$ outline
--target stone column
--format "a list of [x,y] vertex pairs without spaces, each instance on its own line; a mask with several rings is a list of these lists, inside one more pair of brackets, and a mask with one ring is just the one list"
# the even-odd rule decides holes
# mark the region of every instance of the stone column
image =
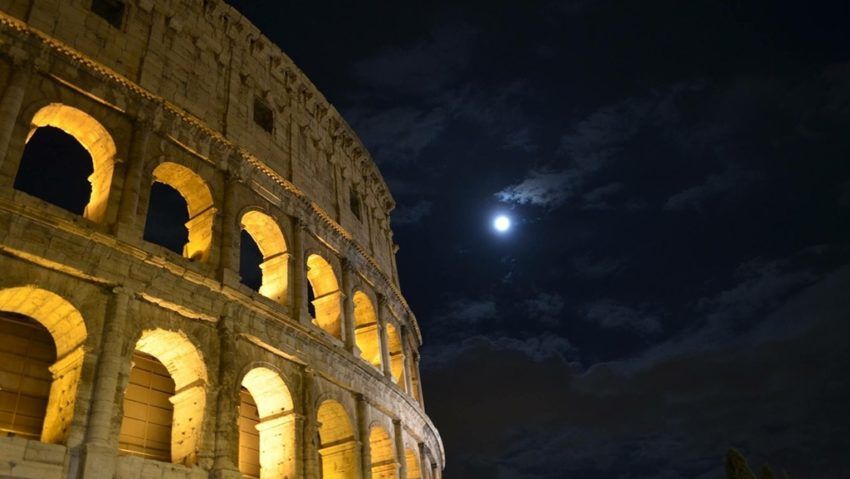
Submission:
[[406,457],[404,445],[402,425],[399,419],[393,419],[395,447],[396,451],[397,464],[399,465],[399,477],[402,479],[407,479],[408,476],[407,471]]
[[400,333],[401,335],[403,366],[404,384],[406,392],[412,397],[414,397],[412,385],[410,358],[409,333],[409,328],[406,326],[402,326]]
[[237,192],[241,179],[232,167],[224,175],[223,215],[222,220],[221,244],[220,279],[226,285],[236,286],[240,282],[239,271],[240,237],[241,231],[237,224],[238,220],[237,215]]
[[304,424],[301,439],[301,454],[303,459],[301,461],[303,467],[302,476],[306,479],[319,479],[318,450],[318,430],[317,413],[315,399],[314,373],[310,368],[305,368],[302,377],[302,404],[304,415]]
[[149,145],[153,126],[150,122],[143,120],[136,122],[133,133],[121,195],[118,218],[115,228],[116,236],[124,240],[134,239],[138,240],[142,238],[144,225],[139,225],[138,208],[144,166],[148,156]]
[[381,354],[383,371],[384,375],[392,381],[392,374],[388,344],[387,329],[386,297],[379,293],[377,296],[378,309],[377,313],[378,319],[380,338]]
[[365,397],[360,393],[355,394],[357,410],[357,437],[360,444],[360,469],[362,472],[361,478],[366,479],[372,479],[371,464],[371,458],[370,429],[369,425],[370,419],[369,405]]
[[413,357],[413,370],[416,375],[416,382],[414,386],[415,387],[416,397],[419,402],[421,407],[424,409],[425,407],[423,391],[420,369],[420,356],[417,352]]
[[110,478],[114,472],[116,451],[115,446],[117,438],[112,437],[113,421],[121,419],[119,415],[116,419],[115,404],[122,399],[119,394],[119,378],[124,360],[123,351],[129,301],[133,292],[122,287],[113,288],[108,304],[101,335],[100,352],[98,360],[90,417],[87,430],[82,475],[87,476],[98,474]]
[[420,473],[421,479],[431,479],[431,465],[428,460],[424,443],[418,443],[418,447],[420,467]]
[[356,320],[354,313],[353,294],[352,290],[353,284],[354,267],[348,259],[342,257],[341,261],[342,273],[342,294],[340,299],[342,302],[342,317],[344,333],[344,341],[346,350],[359,357],[359,352],[356,346],[355,324]]
[[307,313],[306,302],[308,297],[307,292],[306,259],[304,256],[304,236],[306,233],[306,224],[298,218],[293,218],[292,239],[292,262],[290,270],[292,282],[290,308],[292,319],[301,323],[307,326],[311,325],[311,319]]
[[32,70],[18,61],[13,61],[8,83],[0,101],[0,181],[4,183],[8,182],[9,188],[14,180],[14,171],[8,180],[2,174],[12,135],[14,131],[29,81],[32,76]]
[[238,385],[239,373],[235,359],[237,354],[236,347],[236,334],[233,323],[234,319],[228,316],[222,316],[218,323],[218,332],[220,345],[219,376],[217,391],[217,396],[215,430],[215,455],[213,465],[213,477],[220,478],[240,478],[241,476],[236,465],[238,454],[238,441],[237,414],[239,403]]

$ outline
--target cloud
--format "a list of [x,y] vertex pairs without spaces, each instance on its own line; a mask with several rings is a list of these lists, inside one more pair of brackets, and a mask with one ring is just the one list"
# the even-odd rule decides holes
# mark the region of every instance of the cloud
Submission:
[[[537,344],[517,340],[499,342],[496,335],[473,340],[464,348],[455,348],[450,362],[425,371],[432,399],[430,413],[445,435],[453,439],[447,473],[453,477],[477,478],[558,479],[565,477],[636,479],[708,479],[722,476],[724,451],[731,446],[743,451],[752,464],[770,463],[777,469],[787,469],[791,477],[848,477],[850,467],[842,459],[849,445],[847,437],[846,400],[850,387],[844,370],[850,358],[845,339],[850,332],[850,302],[846,293],[850,280],[850,265],[779,301],[776,311],[761,318],[768,327],[784,329],[784,324],[806,323],[789,336],[763,338],[743,333],[742,339],[701,349],[685,349],[634,369],[620,367],[633,359],[597,364],[583,371],[572,359],[575,350],[555,338],[545,354],[533,355]],[[742,282],[761,273],[743,273]],[[423,359],[440,351],[430,348]],[[753,271],[765,270],[764,263]]]
[[612,209],[613,207],[608,201],[609,198],[620,192],[623,188],[623,184],[619,182],[613,182],[596,188],[586,193],[582,197],[583,204],[582,207],[589,210],[603,210]]
[[742,170],[738,165],[730,164],[723,172],[708,176],[703,183],[688,188],[670,197],[664,205],[664,209],[673,211],[696,210],[701,210],[705,203],[710,200],[722,196],[728,198],[727,193],[739,193],[747,184],[759,179],[760,175],[753,171]]
[[576,349],[566,338],[550,333],[546,333],[522,338],[503,334],[494,333],[489,335],[481,334],[470,336],[454,342],[443,343],[432,346],[426,346],[426,353],[422,353],[423,369],[437,369],[445,367],[451,367],[453,362],[462,356],[477,351],[510,352],[517,353],[534,362],[541,362],[553,359],[567,364],[576,357]]
[[402,106],[388,109],[348,109],[346,116],[355,127],[379,164],[409,164],[418,159],[422,151],[431,144],[446,128],[451,116],[446,110],[440,107],[428,108],[418,108]]
[[399,205],[392,213],[392,221],[394,225],[407,225],[416,224],[431,213],[432,203],[426,200],[421,200],[411,206],[405,205]]
[[459,299],[453,301],[448,304],[447,310],[436,318],[441,321],[472,323],[476,323],[485,319],[494,319],[497,315],[497,309],[495,301],[491,299],[476,300],[470,299]]
[[565,304],[563,297],[557,293],[539,293],[533,298],[526,300],[525,304],[528,311],[533,317],[545,323],[557,323],[562,312],[563,312]]
[[622,260],[610,258],[595,259],[586,254],[573,258],[572,265],[575,272],[580,276],[593,279],[598,279],[606,277],[613,274],[621,269],[624,264]]
[[632,307],[610,299],[605,299],[587,304],[583,309],[583,320],[594,323],[605,329],[631,330],[643,334],[652,334],[661,332],[662,328],[658,313],[653,311],[651,307],[645,305],[638,308]]
[[573,172],[566,170],[562,171],[542,170],[532,170],[527,178],[517,184],[509,186],[495,194],[501,201],[547,207],[557,207],[564,203],[568,198],[572,197],[580,182],[579,177]]
[[[685,82],[656,91],[647,96],[631,97],[618,103],[595,110],[579,121],[573,124],[569,132],[561,136],[557,155],[566,159],[570,164],[565,168],[556,168],[549,166],[532,168],[523,180],[500,190],[496,195],[501,201],[553,208],[563,204],[582,194],[586,184],[591,178],[614,162],[625,158],[629,151],[628,144],[645,128],[653,126],[663,129],[670,128],[678,119],[674,104],[676,98],[698,86]],[[582,203],[589,209],[598,209],[608,207],[603,199],[620,191],[624,186],[619,182],[611,182],[587,193]]]
[[815,281],[818,277],[810,270],[796,268],[792,259],[768,260],[757,258],[741,264],[735,272],[735,278],[739,281],[732,287],[722,291],[711,297],[705,297],[698,300],[697,310],[705,314],[711,324],[729,326],[735,321],[748,319],[776,308],[787,295],[805,285]]
[[453,23],[436,28],[429,36],[406,46],[387,48],[375,55],[357,62],[353,68],[354,76],[363,84],[375,90],[388,89],[399,93],[415,95],[425,95],[443,91],[447,86],[456,81],[467,66],[478,35],[478,29],[466,23]]

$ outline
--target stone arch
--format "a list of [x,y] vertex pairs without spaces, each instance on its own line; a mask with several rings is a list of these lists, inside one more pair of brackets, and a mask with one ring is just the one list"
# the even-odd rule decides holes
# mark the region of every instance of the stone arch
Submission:
[[342,404],[333,400],[325,400],[320,405],[317,412],[321,474],[321,479],[353,479],[358,477],[357,457],[358,453],[354,433],[349,416]]
[[211,253],[213,233],[213,226],[216,210],[211,190],[202,177],[189,168],[179,164],[165,161],[156,166],[152,173],[153,181],[165,184],[178,191],[186,203],[189,219],[186,225],[188,232],[188,240],[183,249],[183,256],[192,260],[208,261]]
[[89,114],[76,108],[60,103],[50,103],[38,110],[33,116],[30,122],[30,130],[26,139],[27,144],[38,129],[45,127],[53,127],[61,130],[75,139],[89,154],[92,160],[93,172],[87,179],[91,186],[91,194],[83,213],[84,217],[94,222],[101,223],[105,221],[117,150],[113,137],[101,123]]
[[407,475],[406,479],[422,479],[422,477],[419,462],[419,456],[417,452],[414,448],[409,447],[405,449],[405,461],[406,465]]
[[7,288],[0,290],[0,310],[25,316],[34,320],[44,326],[52,336],[56,349],[56,362],[48,368],[52,378],[41,434],[41,441],[49,443],[62,443],[66,440],[73,417],[84,356],[84,344],[87,338],[87,330],[83,317],[75,307],[62,297],[52,292],[33,286]]
[[381,371],[382,363],[382,356],[379,325],[373,302],[363,291],[356,291],[353,296],[354,315],[355,327],[355,343],[360,352],[360,357],[369,363],[377,369]]
[[[208,382],[207,371],[202,354],[192,341],[182,331],[171,331],[157,328],[143,331],[135,346],[136,351],[152,356],[164,366],[174,383],[174,394],[168,400],[174,406],[171,421],[171,463],[191,465],[195,463],[200,445],[203,421],[206,408],[206,386]],[[127,418],[122,418],[122,425]]]
[[371,475],[373,479],[398,479],[398,465],[396,461],[395,445],[393,440],[384,427],[380,425],[373,425],[370,429],[369,437],[371,458]]
[[401,338],[397,328],[393,322],[389,321],[386,324],[387,346],[389,355],[390,369],[393,380],[403,389],[405,383],[404,372],[404,355]]
[[[295,477],[295,423],[294,406],[291,393],[278,372],[263,366],[257,366],[244,375],[241,385],[247,390],[256,405],[258,421],[255,427],[258,432],[259,446],[258,451],[259,475],[261,479],[272,478]],[[246,474],[242,467],[242,435],[240,432],[240,470]]]
[[289,255],[287,251],[287,244],[281,228],[273,218],[267,214],[257,210],[249,210],[241,216],[240,225],[242,229],[248,233],[257,245],[263,257],[263,263],[259,264],[262,272],[262,283],[259,289],[260,294],[282,304],[286,300],[288,292],[288,271]]
[[339,339],[342,337],[340,315],[341,317],[341,293],[336,275],[330,263],[318,254],[310,254],[307,258],[307,276],[314,298],[312,302],[315,310],[314,323],[333,336]]

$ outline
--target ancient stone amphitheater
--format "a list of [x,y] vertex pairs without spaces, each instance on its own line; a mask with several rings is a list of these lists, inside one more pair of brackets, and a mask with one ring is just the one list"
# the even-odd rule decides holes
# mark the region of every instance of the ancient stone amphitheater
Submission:
[[[290,59],[235,10],[219,0],[0,0],[0,433],[0,478],[204,478],[440,478],[445,458],[440,436],[424,411],[418,370],[421,336],[414,317],[399,290],[389,213],[395,202],[358,137]],[[163,241],[159,199],[174,193],[179,201],[178,248]],[[252,285],[239,272],[251,265],[244,251],[255,251],[258,282]],[[88,173],[67,170],[74,147],[83,152]],[[72,190],[83,190],[82,202],[56,198]],[[37,189],[49,179],[60,182],[47,191]]]

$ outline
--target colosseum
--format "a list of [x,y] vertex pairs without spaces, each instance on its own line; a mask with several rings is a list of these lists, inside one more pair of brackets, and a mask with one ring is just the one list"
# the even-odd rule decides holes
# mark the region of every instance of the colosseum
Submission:
[[[29,478],[441,478],[445,456],[440,436],[425,412],[419,373],[420,330],[400,290],[389,215],[395,203],[375,164],[348,124],[286,55],[232,7],[219,0],[0,0],[0,383],[0,477]],[[163,226],[175,211],[157,211],[176,203],[177,229]],[[69,166],[82,153],[87,170],[83,174]],[[51,176],[62,188],[38,189]],[[243,269],[255,268],[257,281],[246,281]],[[163,237],[177,230],[176,247]]]

